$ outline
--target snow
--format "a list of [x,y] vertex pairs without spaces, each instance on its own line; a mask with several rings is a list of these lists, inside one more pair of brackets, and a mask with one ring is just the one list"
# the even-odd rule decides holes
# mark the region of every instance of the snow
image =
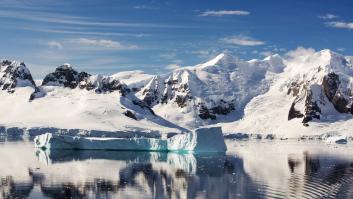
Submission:
[[[125,96],[117,92],[104,92],[100,94],[84,89],[71,89],[60,86],[44,86],[36,87],[30,80],[18,78],[13,93],[0,91],[0,109],[4,114],[0,114],[0,133],[7,132],[32,136],[48,132],[74,136],[82,136],[135,137],[160,138],[210,125],[222,127],[224,133],[229,137],[252,137],[257,134],[263,137],[269,135],[279,138],[299,138],[303,136],[317,136],[334,131],[341,133],[348,136],[353,136],[351,129],[353,122],[353,116],[349,113],[339,113],[324,93],[322,87],[323,78],[329,73],[333,72],[339,76],[339,91],[336,95],[348,100],[347,108],[351,107],[353,84],[353,57],[341,55],[330,50],[324,50],[317,52],[312,49],[299,48],[282,56],[275,54],[261,60],[255,59],[244,61],[225,53],[220,54],[213,59],[204,63],[193,66],[180,68],[172,72],[156,76],[150,75],[140,71],[129,71],[121,72],[104,78],[108,81],[118,80],[127,84],[132,91]],[[320,110],[320,119],[313,119],[306,127],[302,125],[303,118],[295,118],[288,121],[288,114],[292,104],[296,101],[295,108],[304,114],[306,106],[305,98],[309,89]],[[30,72],[24,64],[16,61],[5,61],[0,68],[0,83],[11,83],[11,74],[5,74],[5,69],[10,64],[23,75],[30,76]],[[220,107],[230,111],[226,113],[218,112],[215,118],[209,117],[203,120],[200,116],[200,110],[204,107],[211,112]],[[155,114],[151,112],[147,106],[142,107],[136,104],[136,100],[144,99],[149,90],[153,101],[150,106]],[[103,77],[99,75],[92,75],[88,81],[98,87]],[[298,99],[292,94],[287,94],[292,83],[298,83]],[[35,100],[28,101],[29,97],[35,91],[41,91],[32,96],[38,96]],[[70,68],[69,63],[60,66]],[[126,117],[126,113],[130,113],[130,117]],[[41,84],[39,79],[36,83]]]
[[[80,89],[73,89],[51,86],[42,87],[46,93],[45,97],[39,98],[29,102],[28,99],[34,89],[29,87],[17,88],[16,92],[12,94],[5,92],[0,92],[0,109],[4,114],[0,114],[0,126],[24,128],[28,130],[35,129],[57,129],[57,133],[62,129],[80,129],[84,131],[96,132],[100,131],[102,135],[112,132],[110,136],[115,133],[118,138],[121,133],[124,138],[129,131],[133,136],[135,133],[148,134],[153,134],[154,138],[156,133],[160,136],[164,133],[179,133],[185,131],[160,117],[154,115],[147,109],[134,105],[133,100],[137,98],[132,95],[124,97],[118,92],[107,93],[103,94],[97,94],[93,91],[89,91]],[[131,119],[123,114],[128,110],[135,114],[138,120]]]
[[140,88],[146,85],[154,76],[154,75],[147,74],[142,71],[138,70],[133,70],[135,71],[125,71],[121,72],[111,75],[112,78],[117,79],[120,81],[124,82],[125,84],[131,88]]
[[208,152],[225,152],[227,149],[224,140],[221,128],[217,127],[212,127],[210,128],[200,128],[195,130],[191,133],[177,135],[168,139],[168,150],[173,151],[185,151]]
[[347,136],[341,135],[339,136],[333,136],[329,137],[324,141],[328,144],[347,144],[348,141]]
[[167,139],[145,138],[107,138],[85,137],[62,135],[57,135],[49,133],[43,134],[35,137],[34,141],[36,148],[51,149],[73,149],[96,150],[118,150],[151,151],[176,151],[181,152],[185,151],[202,152],[226,152],[226,147],[221,129],[222,128],[216,127],[211,128],[200,128],[190,133],[177,135]]
[[[150,91],[149,94],[154,101],[151,105],[154,111],[166,119],[185,128],[192,129],[211,124],[222,122],[230,122],[242,118],[244,106],[254,97],[260,94],[267,92],[270,84],[273,80],[273,74],[282,71],[284,67],[282,59],[279,55],[275,55],[264,60],[260,60],[255,62],[248,62],[240,60],[227,54],[222,53],[215,58],[205,63],[190,67],[184,67],[167,74],[154,77],[136,96],[142,99],[146,96],[146,91]],[[202,105],[210,109],[219,106],[234,106],[235,111],[229,109],[229,114],[223,115],[218,113],[215,120],[207,119],[201,119],[199,116],[199,110]],[[177,97],[182,97],[185,101],[185,105],[180,106],[177,102]]]
[[55,135],[48,133],[42,135],[36,136],[34,140],[36,147],[40,148],[51,149],[73,149],[96,150],[126,150],[147,151],[145,150],[154,151],[167,151],[167,140],[148,138],[100,138],[90,137],[90,138],[75,136]]
[[[238,133],[257,134],[274,134],[278,138],[299,138],[303,136],[317,136],[334,131],[350,136],[352,136],[351,126],[353,125],[352,115],[338,112],[327,98],[321,89],[321,85],[323,77],[330,72],[334,72],[339,75],[341,83],[340,88],[348,100],[350,98],[349,94],[353,87],[353,80],[352,76],[353,72],[353,68],[348,65],[349,61],[345,60],[345,57],[329,50],[317,51],[299,49],[299,52],[293,52],[289,54],[292,56],[284,60],[285,67],[282,73],[276,74],[272,83],[268,91],[253,98],[246,106],[244,110],[244,117],[240,120],[230,123],[218,124],[226,135]],[[313,96],[319,103],[321,111],[320,120],[314,120],[309,122],[309,126],[303,126],[301,117],[288,120],[288,114],[295,97],[288,95],[288,86],[293,82],[298,82],[304,85],[299,92],[299,95],[305,95],[305,90],[302,88],[311,88]],[[305,99],[296,103],[296,109],[304,111],[304,107]]]

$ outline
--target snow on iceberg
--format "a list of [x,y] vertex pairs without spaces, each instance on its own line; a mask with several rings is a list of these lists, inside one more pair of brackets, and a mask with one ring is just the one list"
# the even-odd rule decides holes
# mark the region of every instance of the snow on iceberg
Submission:
[[175,151],[214,152],[225,152],[227,148],[225,144],[222,132],[220,127],[213,127],[211,128],[199,128],[190,133],[177,135],[167,139],[145,138],[108,138],[84,137],[61,135],[56,135],[49,133],[41,135],[35,137],[34,141],[37,148],[50,149],[72,149],[95,150],[127,150],[150,151]]
[[168,139],[168,151],[185,151],[208,152],[224,152],[227,150],[222,131],[220,127],[212,127],[210,128],[200,128],[195,130],[191,133],[183,134],[174,136]]

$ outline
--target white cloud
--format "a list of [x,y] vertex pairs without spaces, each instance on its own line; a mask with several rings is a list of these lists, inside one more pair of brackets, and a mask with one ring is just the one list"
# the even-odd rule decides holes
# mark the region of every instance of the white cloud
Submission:
[[222,38],[220,41],[227,44],[230,44],[244,46],[254,46],[263,45],[266,43],[263,41],[257,40],[247,36],[243,36],[239,35],[240,36],[234,36]]
[[339,16],[332,14],[329,13],[324,15],[318,16],[321,20],[322,19],[329,20],[337,18],[339,18]]
[[337,48],[337,51],[342,52],[346,51],[345,50],[345,48]]
[[50,41],[46,44],[51,48],[58,49],[63,49],[63,45],[59,42],[55,41]]
[[249,11],[239,10],[220,10],[218,11],[207,11],[203,12],[198,16],[216,16],[218,17],[226,15],[238,15],[243,16],[250,15],[250,12]]
[[22,20],[39,22],[48,23],[62,24],[69,25],[83,26],[104,27],[120,27],[143,28],[183,28],[186,26],[181,26],[170,24],[145,23],[131,22],[120,22],[109,20],[91,18],[68,15],[55,13],[35,11],[26,11],[4,10],[0,10],[0,18],[20,19]]
[[353,29],[353,22],[339,22],[335,21],[333,22],[327,22],[326,25],[330,26],[328,27],[338,28]]
[[175,70],[180,68],[182,67],[178,64],[171,64],[167,65],[166,69],[171,70]]
[[294,50],[290,51],[285,54],[289,59],[293,60],[295,59],[304,60],[311,56],[315,53],[317,52],[312,48],[305,48],[301,46],[298,47]]
[[124,45],[117,41],[101,39],[93,39],[83,38],[80,38],[76,39],[72,39],[67,42],[81,46],[85,46],[98,47],[109,49],[135,49],[139,48],[135,45]]

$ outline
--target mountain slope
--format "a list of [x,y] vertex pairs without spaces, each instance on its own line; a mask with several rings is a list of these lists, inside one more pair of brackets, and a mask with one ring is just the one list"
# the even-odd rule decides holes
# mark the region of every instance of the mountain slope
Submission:
[[[135,132],[146,135],[159,136],[163,133],[177,133],[185,130],[154,114],[153,110],[142,101],[138,99],[130,89],[123,83],[113,77],[107,76],[91,75],[84,72],[79,73],[70,66],[66,64],[57,68],[54,72],[47,75],[44,79],[41,86],[37,87],[33,85],[16,88],[16,93],[0,92],[1,103],[0,108],[5,114],[0,114],[0,126],[10,126],[28,128],[28,129],[41,127],[46,128],[94,130],[120,132]],[[36,95],[30,102],[27,97],[33,96],[33,93],[36,89],[40,95]]]
[[347,133],[351,134],[350,127],[353,123],[352,111],[353,95],[353,72],[352,59],[343,56],[328,50],[324,50],[316,53],[289,58],[285,63],[287,65],[283,73],[279,74],[276,82],[267,93],[258,96],[251,100],[245,109],[245,115],[243,119],[234,123],[224,125],[224,130],[228,132],[269,133],[290,137],[295,137],[301,135],[308,135],[334,132]]
[[187,67],[176,70],[168,74],[155,77],[136,95],[142,100],[152,107],[155,112],[165,118],[186,128],[193,128],[204,125],[228,121],[234,121],[238,119],[242,116],[244,107],[249,100],[254,97],[267,91],[272,80],[273,74],[283,70],[283,63],[281,58],[277,55],[269,57],[264,60],[255,60],[247,62],[239,60],[225,54],[220,54],[215,58],[203,64],[197,65],[193,67]]
[[16,92],[15,91],[17,87],[24,87],[28,86],[34,88],[36,87],[35,83],[32,77],[30,72],[24,63],[21,63],[16,61],[2,60],[4,61],[0,61],[0,90],[5,90],[10,93]]

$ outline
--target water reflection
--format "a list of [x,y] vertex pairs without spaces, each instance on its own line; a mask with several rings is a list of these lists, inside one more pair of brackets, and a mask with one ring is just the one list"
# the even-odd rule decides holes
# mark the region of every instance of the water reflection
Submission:
[[[106,151],[73,151],[69,150],[55,151],[34,150],[32,143],[22,142],[7,142],[0,146],[0,159],[5,160],[0,163],[0,198],[353,198],[353,158],[346,148],[342,149],[326,149],[341,154],[340,156],[323,152],[321,144],[318,150],[308,147],[288,147],[288,145],[275,145],[264,143],[251,143],[241,144],[233,142],[228,143],[230,151],[228,154],[191,154]],[[342,151],[347,153],[342,155]]]

